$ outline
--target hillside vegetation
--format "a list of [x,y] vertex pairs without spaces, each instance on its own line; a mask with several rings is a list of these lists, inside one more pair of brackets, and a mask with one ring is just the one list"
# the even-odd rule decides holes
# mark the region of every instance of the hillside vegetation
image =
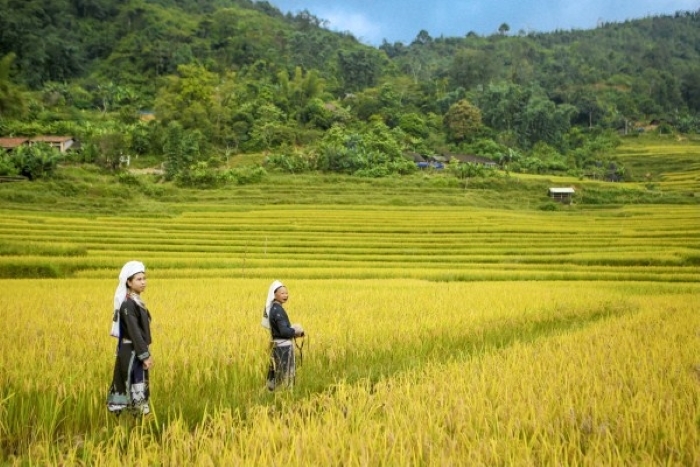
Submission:
[[[408,152],[431,156],[449,153],[475,154],[494,161],[510,172],[631,181],[633,172],[613,156],[620,134],[694,135],[699,131],[700,91],[698,12],[684,12],[602,25],[587,31],[513,32],[504,27],[491,36],[435,37],[421,30],[410,44],[384,42],[378,49],[361,43],[350,34],[324,30],[325,22],[307,11],[284,15],[269,3],[246,0],[121,0],[0,0],[0,136],[72,135],[82,143],[70,161],[90,163],[114,171],[122,156],[140,157],[164,168],[166,178],[187,186],[201,186],[217,170],[244,154],[265,153],[270,164],[291,173],[316,172],[382,177],[392,174],[408,174],[415,169],[404,157]],[[29,164],[6,155],[0,161],[0,175],[50,176],[49,154],[22,155]]]
[[[630,168],[631,176],[640,182],[609,182],[570,176],[521,174],[495,170],[487,177],[463,178],[450,169],[422,171],[408,175],[377,178],[335,174],[306,173],[292,174],[268,167],[259,171],[249,168],[263,163],[264,155],[248,155],[240,167],[235,159],[221,172],[233,177],[229,183],[206,189],[189,188],[165,181],[162,173],[145,168],[118,171],[117,175],[86,164],[59,166],[51,178],[28,182],[0,183],[0,198],[4,209],[40,212],[53,212],[113,215],[128,213],[161,217],[174,215],[200,205],[199,209],[207,210],[205,205],[214,204],[224,207],[278,205],[411,206],[427,209],[438,206],[465,206],[513,210],[585,210],[630,204],[663,204],[697,205],[700,200],[700,143],[666,138],[635,138],[624,140],[616,156]],[[574,187],[576,192],[572,205],[562,205],[547,198],[549,187]],[[134,167],[146,161],[135,160]]]

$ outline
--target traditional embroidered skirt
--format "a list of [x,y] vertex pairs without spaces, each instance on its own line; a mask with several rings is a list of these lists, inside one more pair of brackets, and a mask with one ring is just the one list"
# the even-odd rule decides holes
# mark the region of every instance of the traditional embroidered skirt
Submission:
[[144,415],[150,413],[149,400],[149,371],[144,369],[143,364],[136,356],[132,344],[121,343],[117,352],[112,383],[107,399],[107,406],[109,411],[119,414],[122,410],[127,409],[135,415]]
[[267,376],[267,388],[271,391],[282,385],[292,386],[294,382],[295,372],[295,354],[293,345],[287,345],[279,346],[273,343],[272,345],[270,363]]

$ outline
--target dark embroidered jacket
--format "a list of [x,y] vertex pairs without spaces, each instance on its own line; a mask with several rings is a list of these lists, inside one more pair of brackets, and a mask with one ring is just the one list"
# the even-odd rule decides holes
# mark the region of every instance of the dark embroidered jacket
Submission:
[[148,310],[139,306],[135,301],[127,297],[120,307],[120,335],[122,340],[126,339],[131,341],[136,355],[142,362],[150,356],[149,347],[151,343],[150,321],[151,317]]
[[288,316],[281,304],[274,302],[270,310],[269,320],[272,339],[292,339],[295,335],[295,331],[291,326]]

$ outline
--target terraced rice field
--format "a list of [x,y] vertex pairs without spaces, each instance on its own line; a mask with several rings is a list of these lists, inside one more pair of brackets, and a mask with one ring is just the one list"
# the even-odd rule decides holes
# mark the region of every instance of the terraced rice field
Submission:
[[[0,308],[0,459],[7,464],[171,465],[697,465],[700,461],[700,312],[700,211],[694,206],[643,206],[587,211],[534,212],[448,208],[210,205],[171,216],[147,218],[4,212],[0,220]],[[149,283],[144,298],[153,314],[155,368],[152,375],[153,416],[148,420],[110,417],[103,406],[113,363],[114,341],[108,335],[112,296],[120,266],[132,258],[146,262]],[[290,288],[289,314],[308,330],[295,389],[269,394],[263,387],[267,338],[258,322],[268,285],[274,279],[282,279]]]
[[700,211],[697,207],[645,206],[608,210],[541,213],[455,208],[428,209],[373,207],[331,209],[320,207],[237,208],[226,211],[187,212],[179,216],[154,218],[52,216],[6,213],[0,223],[0,276],[111,278],[120,264],[133,257],[142,258],[160,278],[193,277],[337,279],[413,278],[434,281],[469,280],[602,280],[697,281],[700,261]]
[[634,178],[642,183],[655,184],[657,189],[665,191],[683,191],[692,193],[696,196],[700,196],[700,158],[698,154],[700,150],[700,144],[681,143],[671,140],[666,143],[660,142],[653,143],[646,141],[635,144],[629,140],[619,155],[620,160],[631,172]]

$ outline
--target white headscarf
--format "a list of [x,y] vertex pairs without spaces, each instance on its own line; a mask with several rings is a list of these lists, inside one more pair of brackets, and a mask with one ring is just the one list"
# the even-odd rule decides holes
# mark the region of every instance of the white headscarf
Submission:
[[270,328],[269,318],[269,314],[275,297],[275,291],[279,288],[284,286],[282,282],[276,279],[269,287],[263,316],[261,323],[262,326],[268,329]]
[[119,310],[122,303],[126,298],[127,292],[127,287],[126,283],[128,278],[138,273],[145,272],[145,265],[138,261],[129,261],[123,266],[119,276],[119,283],[116,289],[114,297],[114,310]]

